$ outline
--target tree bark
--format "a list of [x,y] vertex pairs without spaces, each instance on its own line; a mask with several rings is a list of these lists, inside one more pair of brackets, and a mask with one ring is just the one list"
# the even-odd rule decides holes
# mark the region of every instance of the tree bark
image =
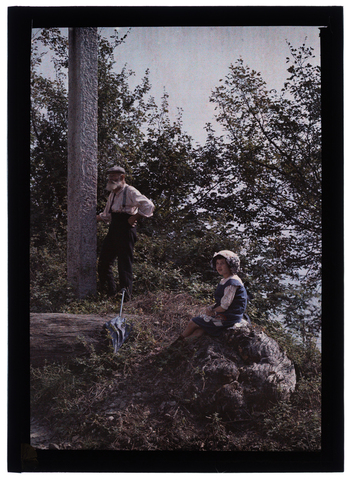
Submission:
[[103,331],[104,324],[116,316],[116,314],[101,316],[91,314],[89,315],[78,315],[59,313],[30,313],[30,362],[33,367],[38,367],[43,366],[46,362],[51,363],[55,362],[62,363],[81,355],[87,354],[91,346],[98,350],[99,348],[108,346],[108,339]]
[[96,293],[96,258],[97,242],[96,217],[97,195],[97,170],[98,136],[97,122],[98,112],[98,35],[96,26],[86,28],[69,28],[69,70],[68,121],[68,141],[67,226],[67,272],[68,280],[78,298],[84,298],[89,295]]

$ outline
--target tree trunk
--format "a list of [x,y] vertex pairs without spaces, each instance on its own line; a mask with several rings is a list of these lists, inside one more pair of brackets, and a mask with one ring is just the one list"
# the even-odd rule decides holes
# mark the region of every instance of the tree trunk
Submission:
[[108,346],[108,341],[106,335],[103,331],[104,324],[116,316],[116,314],[103,316],[93,315],[78,315],[59,313],[30,313],[30,362],[32,366],[37,367],[44,365],[46,361],[47,363],[57,362],[65,362],[75,357],[89,353],[89,347],[92,346],[97,349]]
[[98,35],[96,26],[86,28],[69,28],[69,70],[68,121],[68,143],[67,224],[67,270],[68,280],[78,298],[84,298],[89,295],[96,293],[96,254],[97,238],[96,227],[98,132],[97,126],[98,108]]

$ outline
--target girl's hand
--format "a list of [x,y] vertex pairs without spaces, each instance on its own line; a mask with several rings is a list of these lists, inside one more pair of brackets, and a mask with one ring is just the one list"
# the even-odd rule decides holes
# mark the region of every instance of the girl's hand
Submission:
[[215,315],[215,311],[211,308],[213,307],[207,307],[206,310],[206,315],[210,316],[214,316]]

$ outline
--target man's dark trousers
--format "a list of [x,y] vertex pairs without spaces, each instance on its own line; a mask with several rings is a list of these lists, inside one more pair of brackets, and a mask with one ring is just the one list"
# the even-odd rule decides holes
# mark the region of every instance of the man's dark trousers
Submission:
[[112,268],[117,257],[118,260],[118,268],[120,288],[126,288],[130,297],[132,293],[133,275],[132,269],[134,244],[137,238],[136,227],[131,227],[128,222],[129,214],[123,213],[111,213],[112,218],[108,233],[103,242],[99,258],[98,269],[100,288],[103,289],[107,283],[107,295],[115,295],[117,290]]

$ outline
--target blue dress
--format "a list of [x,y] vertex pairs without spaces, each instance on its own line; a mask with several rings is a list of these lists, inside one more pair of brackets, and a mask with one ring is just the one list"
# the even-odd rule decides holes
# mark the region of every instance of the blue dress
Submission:
[[241,321],[247,305],[247,293],[245,288],[240,281],[232,278],[229,278],[224,284],[219,283],[214,295],[215,299],[215,308],[221,304],[221,300],[224,294],[225,288],[230,285],[233,285],[237,287],[234,299],[226,311],[222,313],[217,313],[215,317],[210,317],[206,315],[193,318],[192,321],[198,325],[207,333],[212,336],[218,336],[224,330]]

